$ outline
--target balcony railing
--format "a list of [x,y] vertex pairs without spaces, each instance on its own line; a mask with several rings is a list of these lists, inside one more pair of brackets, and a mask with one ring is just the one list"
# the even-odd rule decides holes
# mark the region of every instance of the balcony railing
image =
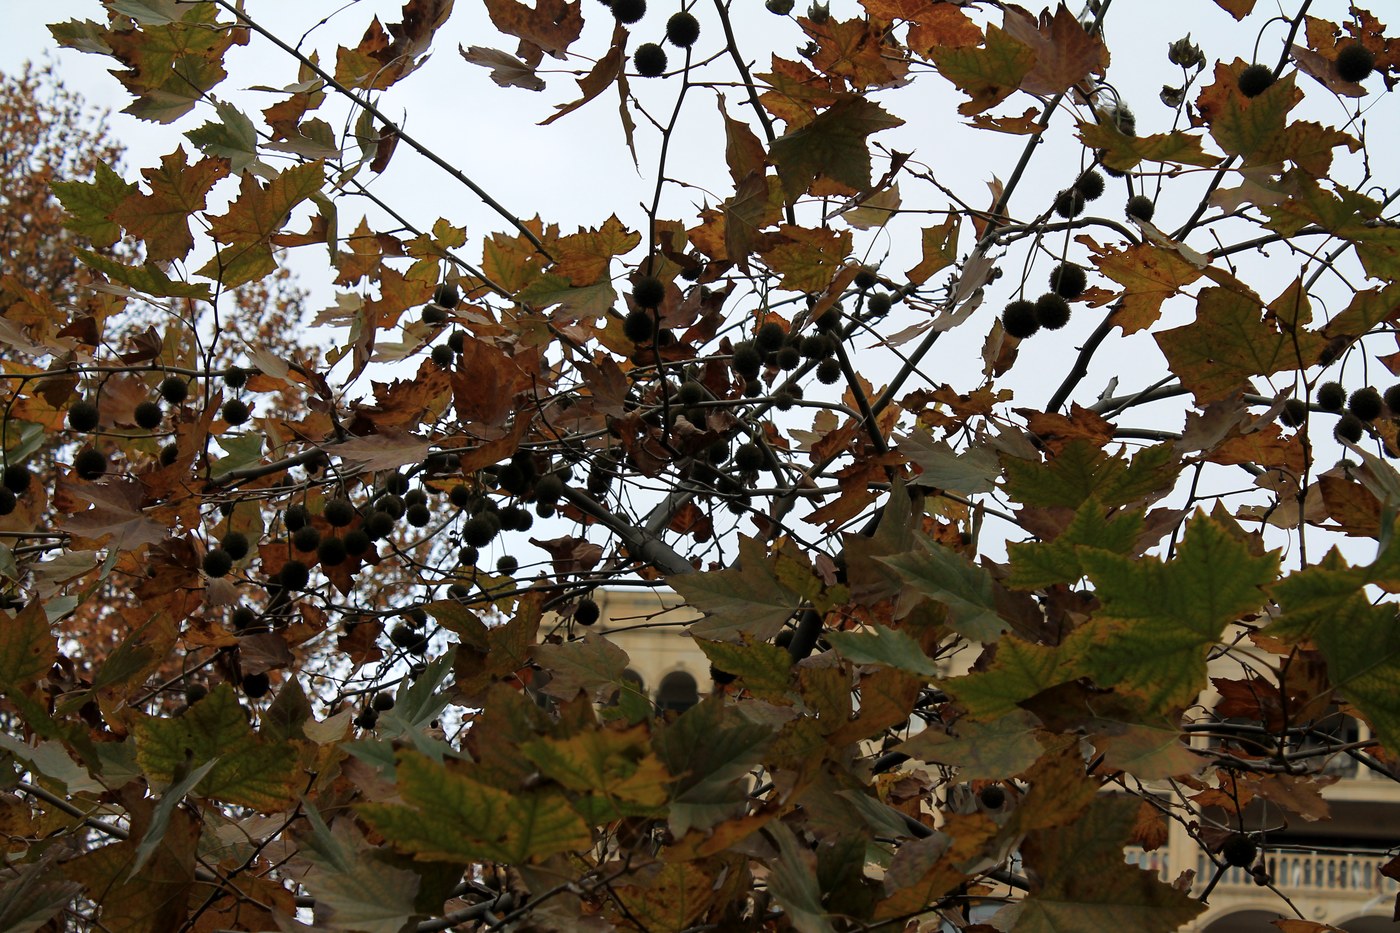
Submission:
[[[1326,894],[1330,896],[1349,893],[1368,898],[1381,894],[1393,894],[1400,890],[1400,883],[1381,875],[1379,869],[1388,859],[1384,856],[1365,854],[1344,854],[1332,852],[1280,851],[1265,853],[1264,861],[1273,883],[1290,894]],[[1162,881],[1173,881],[1169,855],[1166,846],[1150,852],[1130,846],[1124,853],[1128,862],[1143,869],[1155,871]],[[1215,889],[1256,889],[1256,882],[1247,868],[1232,867],[1227,869]],[[1210,880],[1216,868],[1204,854],[1198,854],[1196,860],[1196,876],[1193,889],[1198,892]]]

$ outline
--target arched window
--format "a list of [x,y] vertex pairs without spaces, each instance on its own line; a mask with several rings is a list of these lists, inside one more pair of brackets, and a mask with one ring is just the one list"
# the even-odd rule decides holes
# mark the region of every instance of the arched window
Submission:
[[694,677],[683,671],[674,671],[664,676],[657,691],[656,704],[662,711],[668,710],[683,711],[695,705],[699,701],[697,685]]

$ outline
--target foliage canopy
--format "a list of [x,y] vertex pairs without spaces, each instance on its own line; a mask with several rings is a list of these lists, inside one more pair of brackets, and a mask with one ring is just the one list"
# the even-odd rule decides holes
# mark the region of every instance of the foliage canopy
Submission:
[[[642,0],[484,0],[497,40],[460,48],[459,69],[485,68],[502,95],[567,97],[542,122],[566,141],[577,112],[610,110],[653,199],[568,233],[547,217],[518,215],[394,116],[396,86],[412,81],[454,16],[452,0],[407,0],[394,23],[371,18],[358,44],[308,52],[226,0],[106,0],[95,17],[51,26],[59,45],[112,59],[135,116],[183,134],[170,153],[128,178],[109,139],[84,163],[0,146],[29,211],[7,203],[0,318],[3,370],[0,665],[9,873],[0,884],[0,928],[131,931],[316,930],[864,930],[985,920],[984,930],[1174,929],[1201,913],[1211,877],[1170,884],[1125,862],[1125,847],[1158,848],[1175,820],[1219,874],[1280,841],[1249,821],[1248,801],[1265,798],[1304,820],[1326,815],[1324,766],[1343,755],[1391,779],[1400,750],[1399,475],[1400,390],[1377,379],[1399,371],[1400,267],[1383,99],[1400,73],[1400,43],[1365,9],[1326,21],[1307,4],[1271,21],[1248,0],[1194,6],[1257,27],[1257,63],[1175,41],[1163,57],[1162,110],[1134,112],[1113,82],[1114,3],[1031,12],[1010,4],[869,0],[800,10],[767,0],[780,52],[755,66],[743,17],[724,0],[650,11]],[[626,640],[590,632],[596,589],[667,586],[703,617],[674,631],[714,664],[713,691],[684,712],[659,709],[627,679]],[[473,194],[501,228],[489,235],[374,192],[409,153]],[[1005,175],[972,178],[883,141],[920,123],[1001,147]],[[674,177],[671,142],[688,120],[712,120],[718,98],[724,192]],[[225,87],[225,56],[252,43],[285,68],[259,112]],[[42,106],[31,78],[12,132],[81,132],[72,106]],[[304,334],[292,264],[321,270],[334,299]],[[1365,726],[1357,742],[1332,730],[1342,716]]]

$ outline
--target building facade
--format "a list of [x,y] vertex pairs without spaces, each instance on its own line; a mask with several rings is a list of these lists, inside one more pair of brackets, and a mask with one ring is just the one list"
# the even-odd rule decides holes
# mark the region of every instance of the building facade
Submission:
[[[1324,768],[1339,779],[1322,792],[1330,813],[1327,819],[1311,823],[1256,803],[1244,814],[1247,828],[1268,830],[1261,860],[1273,885],[1291,900],[1305,919],[1328,924],[1351,933],[1396,933],[1400,926],[1391,919],[1400,885],[1379,873],[1388,858],[1384,852],[1400,843],[1400,784],[1377,775],[1344,756],[1336,756]],[[709,660],[692,641],[676,634],[699,616],[669,590],[601,590],[595,595],[602,614],[596,628],[629,654],[628,678],[661,709],[685,710],[713,690]],[[1181,933],[1279,933],[1272,920],[1296,917],[1273,889],[1260,885],[1249,869],[1231,868],[1222,875],[1208,897],[1208,909]],[[1195,871],[1194,892],[1203,891],[1215,869],[1183,827],[1173,821],[1167,844],[1152,852],[1128,851],[1127,858],[1170,882],[1189,870]],[[1364,724],[1338,717],[1347,740],[1366,739]]]

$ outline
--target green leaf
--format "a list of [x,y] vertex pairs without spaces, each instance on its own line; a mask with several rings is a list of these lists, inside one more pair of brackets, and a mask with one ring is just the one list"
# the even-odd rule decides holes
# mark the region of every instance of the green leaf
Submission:
[[1219,157],[1204,152],[1201,138],[1182,131],[1142,136],[1128,136],[1109,123],[1091,123],[1080,121],[1077,135],[1086,146],[1102,151],[1104,164],[1110,168],[1125,172],[1135,168],[1141,161],[1148,161],[1209,167],[1219,163]]
[[1111,456],[1084,439],[1075,439],[1066,444],[1063,450],[1046,463],[1007,456],[1002,459],[1008,494],[1015,500],[1029,506],[1067,508],[1077,510],[1091,496],[1096,497],[1106,509],[1122,506],[1148,497],[1171,486],[1180,470],[1179,456],[1170,444],[1161,444],[1139,450],[1130,462],[1120,457]]
[[214,105],[220,122],[207,122],[202,126],[185,134],[188,139],[206,155],[227,158],[234,173],[241,173],[257,159],[258,141],[254,125],[250,119],[232,104],[221,101]]
[[738,710],[730,706],[718,695],[712,695],[683,714],[656,737],[654,743],[656,753],[671,774],[681,776],[673,792],[669,820],[671,830],[678,838],[691,828],[708,829],[744,808],[748,793],[743,776],[758,763],[773,734],[771,726],[747,721]]
[[935,488],[967,496],[994,491],[1001,471],[996,453],[986,447],[973,447],[961,452],[955,451],[946,441],[933,439],[926,431],[918,430],[900,440],[899,450],[923,470],[913,483],[918,486]]
[[14,866],[14,875],[0,885],[0,929],[8,933],[35,933],[48,925],[50,920],[74,898],[82,893],[82,885],[72,881],[56,880],[52,865],[41,862]]
[[687,604],[705,613],[708,618],[693,625],[691,631],[700,637],[723,640],[737,640],[745,636],[755,641],[770,641],[804,601],[802,596],[779,580],[775,571],[776,559],[767,556],[763,543],[757,539],[744,536],[739,540],[739,559],[734,566],[724,570],[668,576],[667,583],[685,599]]
[[85,264],[115,281],[131,288],[145,296],[156,298],[177,297],[208,301],[212,296],[208,284],[196,284],[172,280],[157,264],[149,262],[138,266],[129,266],[116,260],[78,248],[77,253]]
[[1131,797],[1098,796],[1083,815],[1066,825],[1029,833],[1021,849],[1032,884],[1030,894],[1020,903],[1012,933],[1061,933],[1072,930],[1130,930],[1136,933],[1171,933],[1206,909],[1206,905],[1182,890],[1158,880],[1155,873],[1125,863],[1123,852],[1136,819],[1139,802]]
[[1070,583],[1085,575],[1079,556],[1081,548],[1087,547],[1125,555],[1130,554],[1145,525],[1145,510],[1139,509],[1110,515],[1092,495],[1077,511],[1073,520],[1060,536],[1049,542],[1008,543],[1010,567],[1006,585],[1027,590],[1043,588],[1059,583]]
[[769,889],[782,908],[786,917],[799,933],[835,933],[822,902],[821,891],[817,881],[816,860],[814,855],[800,846],[793,831],[782,822],[769,823],[765,831],[778,845],[778,857],[769,862]]
[[955,725],[956,737],[938,728],[929,728],[898,745],[899,751],[919,760],[958,767],[958,780],[968,781],[1007,778],[1025,771],[1039,758],[1042,748],[1036,737],[1040,726],[1039,720],[1031,713],[1018,709],[986,722],[962,721]]
[[161,844],[174,810],[183,800],[209,773],[217,765],[217,759],[213,759],[191,770],[163,792],[153,811],[150,824],[136,848],[131,867],[127,875],[128,883],[135,878]]
[[767,642],[740,644],[695,638],[696,642],[717,670],[731,674],[738,678],[744,688],[760,698],[774,702],[783,703],[790,695],[793,657],[786,649]]
[[73,181],[51,183],[51,189],[69,214],[64,226],[77,233],[99,248],[109,248],[122,237],[121,226],[111,219],[118,207],[126,198],[138,191],[136,183],[128,183],[107,163],[98,161],[95,166],[94,178],[91,182]]
[[521,753],[538,767],[542,774],[572,790],[597,794],[609,804],[604,822],[630,815],[658,816],[668,797],[672,776],[658,758],[650,752],[648,726],[639,725],[627,730],[592,729],[567,738],[545,738],[523,743]]
[[148,778],[169,783],[177,779],[175,775],[217,759],[217,763],[195,789],[198,795],[263,810],[277,810],[291,801],[299,790],[296,750],[289,744],[267,745],[252,732],[248,719],[231,686],[222,683],[178,718],[145,717],[137,720],[132,730],[137,741],[137,759]]
[[414,872],[391,866],[380,858],[348,818],[337,819],[329,828],[313,805],[307,802],[302,806],[311,832],[300,839],[298,854],[313,866],[304,879],[307,889],[316,900],[318,922],[334,929],[360,931],[364,933],[401,933],[411,922],[416,912],[415,902],[422,879]]
[[863,97],[854,97],[839,101],[803,125],[774,140],[770,150],[771,161],[777,166],[786,197],[791,202],[807,192],[818,179],[829,179],[856,193],[871,191],[871,157],[866,138],[873,133],[902,125],[904,121],[890,115],[876,103]]
[[1252,98],[1236,93],[1226,93],[1217,98],[1219,106],[1214,107],[1208,124],[1211,135],[1226,154],[1241,157],[1245,165],[1265,165],[1283,161],[1288,156],[1284,147],[1287,115],[1302,98],[1295,85],[1295,73],[1290,71],[1283,74],[1262,93]]
[[629,655],[606,637],[591,633],[584,638],[561,645],[542,644],[535,647],[534,656],[537,663],[553,676],[542,689],[546,694],[565,700],[572,699],[581,689],[596,699],[601,691],[616,687],[621,683],[629,661]]
[[541,861],[555,854],[585,850],[592,845],[591,829],[558,790],[546,789],[509,791],[483,783],[450,764],[439,764],[413,751],[400,751],[396,771],[398,793],[404,804],[362,804],[357,812],[392,845],[424,859],[464,862],[494,860],[514,864]]
[[598,316],[607,312],[617,300],[618,296],[613,284],[607,279],[582,287],[573,287],[567,277],[545,272],[514,296],[518,302],[541,310],[556,305],[577,316]]
[[1279,562],[1277,551],[1255,557],[1233,523],[1199,512],[1190,522],[1171,562],[1131,558],[1100,551],[1084,551],[1081,558],[1103,606],[1089,624],[1074,633],[1086,645],[1084,668],[1099,684],[1136,692],[1145,697],[1151,710],[1164,714],[1190,704],[1206,685],[1206,657],[1227,624],[1263,606],[1262,588],[1276,579]]
[[826,638],[841,655],[856,664],[879,664],[917,674],[933,677],[941,673],[937,664],[926,655],[918,643],[906,632],[881,625],[871,625],[872,631],[860,632],[836,631],[827,633]]
[[1035,65],[1036,55],[1032,49],[1015,39],[1007,31],[990,24],[986,33],[985,47],[969,47],[939,46],[931,49],[928,56],[942,75],[973,99],[959,106],[959,113],[971,115],[985,111],[1005,99],[1020,87],[1021,82]]
[[1076,677],[1073,662],[1075,657],[1067,645],[1056,647],[1032,644],[1014,637],[1006,637],[996,643],[995,661],[989,669],[944,681],[944,689],[955,697],[971,716],[984,720],[1006,716],[1019,709],[1018,704],[1054,686]]
[[920,534],[916,539],[916,548],[912,552],[878,559],[899,573],[905,584],[917,595],[929,598],[947,607],[950,627],[974,641],[993,642],[1009,627],[997,612],[992,578],[985,569],[974,564],[962,555]]

